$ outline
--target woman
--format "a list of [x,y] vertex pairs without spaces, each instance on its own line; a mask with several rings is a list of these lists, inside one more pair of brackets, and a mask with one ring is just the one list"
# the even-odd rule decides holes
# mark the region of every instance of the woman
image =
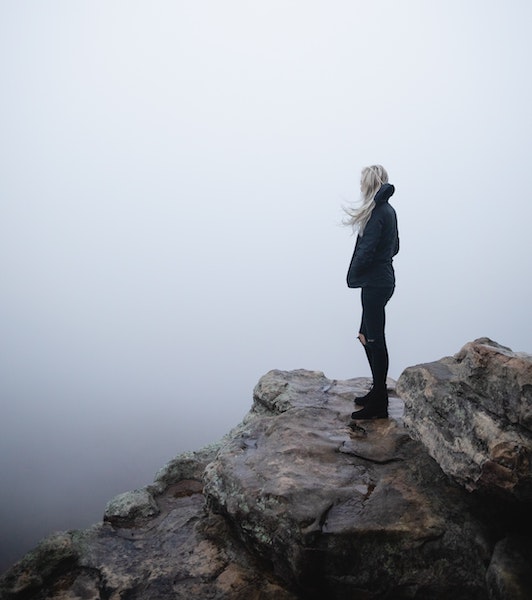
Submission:
[[348,217],[344,222],[358,232],[355,248],[350,264],[347,276],[347,285],[351,288],[361,288],[362,320],[358,337],[364,348],[371,369],[373,385],[368,395],[355,399],[355,403],[364,407],[352,413],[352,419],[386,418],[388,414],[388,396],[386,383],[389,361],[385,337],[385,306],[393,294],[395,286],[395,278],[392,260],[399,250],[399,242],[396,213],[388,201],[395,191],[394,186],[388,183],[388,174],[380,164],[363,168],[361,176],[361,205],[354,209],[346,209]]

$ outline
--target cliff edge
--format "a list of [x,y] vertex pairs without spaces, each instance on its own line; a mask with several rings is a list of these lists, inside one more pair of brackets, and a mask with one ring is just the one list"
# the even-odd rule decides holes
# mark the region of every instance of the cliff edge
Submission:
[[485,338],[468,344],[455,356],[405,370],[397,384],[400,397],[392,393],[390,419],[350,423],[354,396],[365,393],[369,381],[361,378],[337,382],[315,371],[269,371],[255,386],[252,408],[240,424],[215,445],[178,456],[158,472],[152,485],[117,496],[106,506],[103,522],[83,531],[62,532],[47,538],[0,578],[0,598],[8,600],[126,599],[238,599],[254,600],[407,598],[516,600],[532,597],[532,529],[530,525],[532,442],[531,426],[532,356],[509,350]]

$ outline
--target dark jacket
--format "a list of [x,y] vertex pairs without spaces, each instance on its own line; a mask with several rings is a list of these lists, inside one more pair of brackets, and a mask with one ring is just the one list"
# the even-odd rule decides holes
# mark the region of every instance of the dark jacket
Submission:
[[395,276],[391,258],[399,252],[399,241],[396,214],[394,208],[387,202],[395,190],[393,185],[387,183],[382,185],[375,197],[375,206],[362,235],[357,237],[355,248],[350,264],[347,276],[347,286],[353,288],[375,286],[379,287],[395,285]]

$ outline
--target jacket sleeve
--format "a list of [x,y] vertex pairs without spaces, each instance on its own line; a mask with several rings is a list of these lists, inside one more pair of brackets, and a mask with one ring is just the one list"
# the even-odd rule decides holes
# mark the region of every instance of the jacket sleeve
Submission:
[[356,248],[350,269],[355,276],[361,274],[372,264],[376,249],[379,242],[383,226],[382,220],[379,215],[374,212],[367,224],[364,230],[363,236],[358,238]]

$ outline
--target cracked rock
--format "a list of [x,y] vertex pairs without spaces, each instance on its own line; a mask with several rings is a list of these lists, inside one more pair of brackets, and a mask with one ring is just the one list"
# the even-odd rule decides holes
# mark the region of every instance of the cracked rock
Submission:
[[357,435],[348,427],[354,393],[346,395],[346,382],[328,386],[322,373],[303,371],[284,372],[274,371],[266,375],[255,388],[255,402],[260,408],[255,418],[246,424],[246,444],[235,438],[222,447],[216,459],[207,466],[204,479],[208,506],[226,517],[247,547],[271,561],[275,574],[310,597],[333,593],[340,597],[350,589],[382,594],[407,588],[427,597],[465,597],[454,594],[460,587],[473,597],[482,597],[485,572],[485,546],[482,526],[468,513],[464,492],[452,485],[418,442],[412,440],[399,421],[393,419],[364,422],[364,436]]
[[421,442],[446,473],[469,491],[479,491],[522,502],[532,502],[532,355],[515,352],[487,338],[481,338],[465,345],[455,356],[444,358],[438,361],[407,368],[399,379],[397,389],[405,403],[404,421],[412,436]]

